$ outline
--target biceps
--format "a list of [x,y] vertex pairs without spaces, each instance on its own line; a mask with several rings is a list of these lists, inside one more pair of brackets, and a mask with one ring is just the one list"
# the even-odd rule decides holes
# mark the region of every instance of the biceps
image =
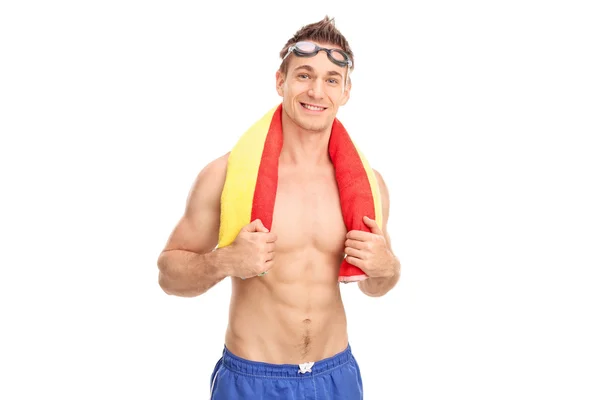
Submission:
[[216,246],[218,242],[219,224],[219,215],[218,210],[203,210],[193,213],[186,213],[180,220],[169,237],[165,250],[172,250],[174,249],[192,251],[198,253],[205,253],[213,250]]
[[228,155],[225,155],[208,164],[198,175],[190,190],[186,203],[186,208],[184,214],[169,237],[165,250],[171,250],[175,249],[192,251],[198,253],[206,253],[213,250],[217,246],[220,222],[220,199],[225,177]]

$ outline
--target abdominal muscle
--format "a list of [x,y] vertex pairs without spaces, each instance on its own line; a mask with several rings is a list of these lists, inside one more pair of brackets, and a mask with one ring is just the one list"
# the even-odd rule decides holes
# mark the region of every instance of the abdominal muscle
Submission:
[[277,254],[276,264],[267,275],[244,280],[233,278],[229,320],[225,343],[229,351],[238,356],[250,360],[278,364],[297,364],[324,359],[342,351],[348,346],[347,324],[338,281],[339,266],[342,258],[311,247],[289,253]]

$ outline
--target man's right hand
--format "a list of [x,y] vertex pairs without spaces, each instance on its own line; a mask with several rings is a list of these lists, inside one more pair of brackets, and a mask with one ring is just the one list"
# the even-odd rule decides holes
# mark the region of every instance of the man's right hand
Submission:
[[266,228],[258,218],[241,229],[236,238],[231,245],[231,249],[234,255],[234,261],[232,267],[232,275],[244,279],[257,276],[265,273],[273,267],[275,252],[275,244],[277,237]]

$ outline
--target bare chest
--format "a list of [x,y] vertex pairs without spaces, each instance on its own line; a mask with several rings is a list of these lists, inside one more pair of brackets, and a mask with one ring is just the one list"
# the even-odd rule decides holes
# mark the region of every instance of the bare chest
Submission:
[[327,254],[336,254],[342,251],[347,231],[343,219],[340,204],[339,193],[333,172],[307,173],[297,173],[282,170],[280,174],[275,205],[272,230],[277,234],[277,252],[293,252],[305,250],[315,250]]

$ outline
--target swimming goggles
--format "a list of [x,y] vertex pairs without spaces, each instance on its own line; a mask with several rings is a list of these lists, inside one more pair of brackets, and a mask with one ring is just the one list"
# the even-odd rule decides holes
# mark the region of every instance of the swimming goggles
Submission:
[[347,67],[352,68],[352,62],[347,53],[339,49],[331,49],[323,48],[311,42],[306,42],[299,42],[289,47],[287,54],[283,57],[282,61],[286,59],[292,52],[299,57],[312,57],[318,54],[319,51],[325,51],[330,61],[341,67],[349,66]]

